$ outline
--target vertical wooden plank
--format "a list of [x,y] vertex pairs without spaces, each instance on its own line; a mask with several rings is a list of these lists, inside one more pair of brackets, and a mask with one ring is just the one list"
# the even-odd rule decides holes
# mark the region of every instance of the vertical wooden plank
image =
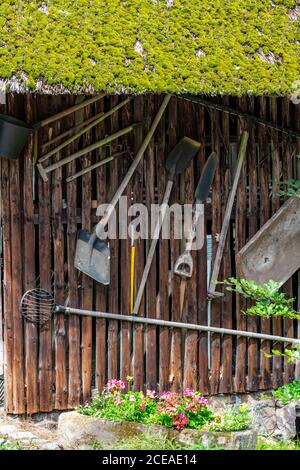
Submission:
[[[231,181],[230,156],[230,128],[229,115],[223,112],[222,117],[222,141],[223,145],[220,149],[220,154],[219,156],[221,168],[221,174],[223,183],[222,200],[222,218],[223,220],[228,198],[230,193]],[[228,335],[223,335],[221,342],[221,370],[219,392],[222,393],[230,393],[232,390],[232,336]],[[222,327],[232,329],[232,293],[223,289],[224,296],[222,299]],[[223,254],[223,264],[222,279],[227,279],[232,275],[231,266],[231,234],[229,228]],[[224,106],[229,106],[229,97],[224,97],[223,102]]]
[[12,269],[11,260],[12,256],[11,247],[11,213],[10,190],[10,183],[9,160],[5,159],[1,159],[1,202],[3,249],[3,279],[4,301],[4,363],[5,385],[5,409],[7,413],[13,413],[14,409],[13,400],[13,321],[12,298],[12,288],[11,284],[12,280]]
[[[22,277],[23,273],[22,264],[20,266],[21,242],[21,205],[20,182],[20,160],[9,162],[10,168],[9,176],[10,182],[11,225],[11,243],[12,255],[11,259],[12,291],[12,300],[13,340],[13,398],[14,412],[20,414],[25,413],[24,378],[23,331],[23,324],[19,306],[22,294]],[[8,108],[9,114],[18,116],[18,98],[17,94],[10,94],[8,97]]]
[[[263,126],[259,126],[259,153],[260,175],[260,225],[262,226],[269,218],[269,170],[268,157],[269,153],[268,142],[268,130]],[[271,384],[270,369],[270,360],[264,355],[270,353],[270,343],[262,340],[261,347],[262,352],[261,357],[261,371],[260,388],[264,389],[269,388]],[[265,120],[267,116],[267,103],[265,97],[261,97],[259,101],[260,105],[260,117]],[[270,320],[262,317],[261,322],[261,332],[268,334],[270,333]]]
[[[162,238],[162,230],[157,248],[158,250],[159,268],[159,319],[167,320],[169,316],[168,281],[169,283],[169,257],[168,253],[169,247],[169,241]],[[158,202],[160,205],[164,195],[167,182],[167,173],[165,168],[166,152],[165,127],[166,123],[166,117],[164,114],[157,128],[156,168],[157,172]],[[159,330],[159,390],[162,391],[169,388],[169,361],[164,359],[169,357],[169,328],[160,327]],[[159,101],[162,99],[159,96]]]
[[[241,248],[245,245],[246,237],[246,160],[243,165],[237,190],[236,204],[235,247],[235,253],[238,253]],[[245,392],[246,359],[246,349],[247,345],[246,338],[238,337],[237,339],[236,362],[235,387],[235,392]],[[237,329],[246,330],[246,317],[241,313],[245,308],[246,303],[245,299],[238,295],[236,297],[236,315]],[[237,140],[239,145],[241,135],[244,129],[244,123],[242,119],[238,118],[237,129]],[[241,110],[245,110],[246,103],[245,102],[245,98],[238,99],[238,105]]]
[[[249,240],[254,236],[258,229],[258,189],[257,166],[257,157],[256,142],[255,127],[253,124],[249,130],[248,151],[248,160],[249,186],[249,206],[248,210],[249,218]],[[247,387],[247,391],[256,391],[258,388],[258,344],[257,340],[249,338],[248,343],[248,366]],[[257,318],[253,316],[249,316],[247,319],[247,329],[252,332],[257,332]],[[248,108],[249,113],[254,115],[255,111],[255,99],[250,96],[248,103],[249,103]]]
[[[198,357],[197,353],[198,349],[198,333],[190,330],[186,332],[185,341],[184,371],[183,382],[183,388],[188,388],[197,389],[197,362]],[[196,292],[197,267],[196,258],[196,252],[192,250],[191,254],[193,258],[193,272],[192,277],[187,281],[186,296],[186,323],[197,323],[197,304],[195,300]],[[195,192],[194,175],[194,161],[192,161],[186,169],[184,174],[185,188],[185,204],[189,204],[193,205],[195,201],[194,192]],[[193,107],[192,103],[188,101],[184,101],[184,111],[185,121],[184,123],[185,135],[192,138],[195,138],[194,132],[193,111]]]
[[[84,404],[91,397],[92,374],[92,317],[84,317],[82,320],[82,336],[81,341],[82,363],[82,396]],[[92,227],[91,216],[91,173],[89,172],[82,176],[82,228],[91,231]],[[84,274],[82,276],[82,309],[92,310],[93,304],[93,282],[92,278]],[[81,159],[82,167],[84,168],[90,166],[92,163],[92,157],[91,153],[86,153]],[[83,147],[86,147],[91,144],[92,140],[91,130],[83,135]],[[84,119],[88,119],[91,115],[91,107],[89,106],[84,109]]]
[[[142,390],[144,385],[144,355],[143,332],[143,325],[139,324],[135,324],[133,327],[133,370],[134,390]],[[136,203],[143,203],[143,160],[139,165],[133,177],[132,184],[132,189]],[[135,286],[138,287],[141,279],[144,266],[144,251],[143,240],[136,240],[136,267]],[[136,96],[134,100],[134,122],[142,122],[144,115],[144,96]],[[141,125],[134,130],[134,151],[137,152],[142,142],[143,136],[143,130]],[[139,316],[145,315],[144,298],[141,304]]]
[[[62,306],[64,303],[64,228],[62,222],[62,168],[58,168],[53,172],[52,179],[52,229],[53,247],[54,269],[54,294],[56,302]],[[66,355],[65,340],[66,336],[65,323],[65,318],[64,314],[57,314],[54,319],[55,325],[55,409],[62,410],[67,408],[67,388],[66,365]],[[61,97],[53,97],[52,102],[52,113],[58,113],[64,106]],[[56,136],[64,130],[60,120],[52,124],[53,136]],[[61,157],[60,153],[53,155],[53,161],[59,161]]]
[[[38,174],[39,211],[39,255],[40,287],[52,293],[51,272],[51,237],[50,214],[51,205],[50,200],[50,195],[51,175],[48,182],[44,182]],[[52,389],[53,385],[52,370],[52,320],[49,321],[40,326],[39,339],[39,385],[40,407],[40,412],[48,412],[52,410]],[[37,119],[39,120],[46,117],[51,114],[51,99],[45,96],[37,96]],[[39,140],[39,154],[41,154],[41,144],[50,138],[50,133],[49,128],[42,128]],[[50,106],[48,107],[50,101]]]
[[[118,312],[119,300],[119,247],[118,232],[115,240],[110,240],[111,260],[111,276],[109,302],[109,312]],[[117,378],[118,372],[118,322],[114,320],[108,322],[108,378],[110,379]],[[110,187],[111,195],[109,200],[111,200],[118,186],[119,175],[118,172],[119,166],[117,160],[110,163]],[[110,123],[111,124],[110,129],[111,133],[116,132],[119,128],[118,120],[119,114],[116,113],[111,116]],[[114,107],[118,101],[118,96],[111,96],[110,101],[110,108]],[[111,152],[116,154],[116,142],[114,141],[111,145]],[[118,221],[118,208],[116,208],[116,215]]]
[[[182,366],[182,331],[179,329],[173,328],[171,332],[170,370],[169,382],[172,391],[176,392],[180,392],[182,388]],[[174,266],[177,259],[180,254],[180,240],[176,240],[174,237],[175,222],[173,214],[171,221],[171,239],[170,243],[171,247],[171,260],[172,286],[171,290],[172,302],[172,321],[182,322],[182,313],[180,310],[180,288],[181,278],[174,274]],[[168,146],[170,151],[174,148],[178,140],[177,135],[177,110],[178,100],[174,96],[169,103],[168,114]],[[179,195],[178,181],[175,181],[171,197],[171,204],[178,203]]]
[[[206,240],[207,232],[207,204],[205,204],[204,245],[202,249],[198,251],[198,266],[199,266],[197,279],[198,301],[198,312],[199,310],[198,318],[199,324],[207,325],[208,321],[207,312],[207,244]],[[199,336],[199,352],[198,359],[199,381],[199,389],[203,394],[207,395],[210,389],[209,385],[208,368],[208,334],[200,331]],[[206,155],[205,140],[206,142],[205,133],[205,108],[199,105],[198,114],[198,140],[201,144],[199,152],[199,171],[201,171],[205,165]]]
[[[215,173],[212,191],[212,236],[213,258],[213,263],[217,250],[217,238],[221,231],[221,226],[222,222],[221,215],[222,206],[221,193],[222,178],[221,171],[221,162],[219,158],[219,162]],[[210,390],[211,394],[217,394],[219,387],[221,351],[221,338],[219,334],[211,334],[211,369]],[[220,154],[220,128],[219,130],[220,123],[219,112],[215,111],[211,111],[211,126],[212,148],[219,156]],[[216,299],[211,302],[211,326],[220,327],[221,315],[221,303],[219,299]]]
[[[131,240],[128,235],[127,238],[120,240],[119,244],[121,252],[120,258],[122,267],[120,280],[121,286],[121,313],[128,314],[130,311],[130,273],[131,251]],[[126,380],[126,377],[131,376],[131,348],[130,344],[131,338],[131,325],[127,322],[121,322],[120,357],[120,375],[123,380]],[[131,103],[129,103],[121,110],[121,127],[124,128],[128,126],[132,121]],[[127,148],[129,153],[131,153],[132,145],[133,142],[132,135],[129,134],[122,139],[122,146],[123,150]],[[130,181],[123,195],[127,198],[127,205],[129,210],[133,196],[132,191],[132,181]],[[127,173],[131,160],[128,155],[124,155],[124,161],[122,158],[122,176]],[[127,236],[130,219],[127,215],[126,224]]]
[[[156,389],[157,385],[157,347],[156,336],[157,328],[152,325],[147,325],[146,328],[145,338],[146,352],[146,383],[147,389]],[[146,181],[145,185],[147,206],[149,213],[149,220],[147,248],[149,248],[151,243],[151,226],[150,222],[151,210],[151,205],[155,203],[155,164],[154,141],[152,139],[145,153]],[[153,262],[149,275],[146,287],[146,315],[150,318],[156,318],[156,310],[153,301],[156,297],[156,288],[157,282],[156,263]],[[145,132],[149,129],[153,120],[154,112],[154,99],[153,95],[147,95],[145,102]]]
[[[285,135],[283,138],[283,181],[293,177],[292,162],[292,153],[293,149],[290,137]],[[287,127],[290,127],[291,123],[290,114],[290,108],[291,102],[288,96],[282,99],[282,124]],[[289,383],[293,380],[294,372],[294,364],[287,361],[287,358],[284,358],[284,382]],[[284,321],[283,332],[285,337],[293,337],[293,320],[285,318]],[[284,293],[285,291],[287,297],[289,298],[293,297],[293,281],[291,277],[283,287]]]
[[[271,213],[273,214],[280,208],[280,199],[278,195],[280,175],[281,170],[280,159],[280,155],[278,134],[275,130],[271,130],[271,146],[272,168],[272,198]],[[283,381],[282,372],[282,358],[279,356],[274,356],[273,359],[272,382],[274,388],[277,388],[282,385]],[[277,106],[278,98],[274,97],[270,97],[270,113],[272,122],[277,123],[278,115]],[[282,329],[282,318],[273,318],[273,334],[279,336],[283,336]],[[272,348],[282,351],[282,343],[274,343]]]
[[[106,376],[106,353],[107,349],[106,336],[106,320],[98,318],[96,320],[96,344],[95,348],[96,362],[96,388],[101,392],[105,384]],[[106,165],[96,168],[97,194],[97,201],[98,205],[106,203]],[[107,307],[107,287],[97,282],[96,287],[96,309],[102,311],[106,311]],[[95,137],[98,141],[105,136],[105,123],[101,122],[95,129]],[[104,111],[104,99],[96,103],[96,114]],[[104,158],[104,148],[100,148],[96,150],[96,157],[98,161]]]
[[[69,294],[69,301],[71,306],[78,306],[78,273],[74,267],[74,263],[76,247],[77,225],[76,217],[77,215],[77,179],[67,184],[67,259]],[[81,367],[80,344],[80,319],[78,315],[70,315],[68,321],[68,343],[69,353],[68,402],[68,407],[73,408],[79,405],[81,400]],[[67,177],[73,175],[76,171],[76,162],[74,161],[66,165],[66,173]],[[70,116],[69,121],[70,126],[77,124],[80,119],[81,113]],[[72,154],[75,149],[75,142],[68,147],[68,153]],[[77,98],[76,103],[80,100]],[[73,98],[73,105],[75,103]]]
[[[35,271],[35,231],[34,226],[33,175],[34,170],[33,165],[33,135],[30,135],[24,153],[24,178],[23,182],[24,186],[23,200],[24,214],[24,290],[26,291],[35,287],[35,282],[36,278]],[[38,395],[38,373],[37,369],[38,353],[38,348],[37,325],[30,322],[25,322],[25,373],[26,395],[26,411],[28,415],[39,412]],[[27,124],[31,125],[34,121],[34,95],[27,93],[24,97],[25,116]]]

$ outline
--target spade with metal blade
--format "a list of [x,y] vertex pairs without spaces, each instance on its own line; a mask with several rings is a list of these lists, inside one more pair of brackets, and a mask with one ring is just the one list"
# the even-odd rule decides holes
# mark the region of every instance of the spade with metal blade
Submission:
[[183,172],[192,159],[198,152],[200,147],[200,143],[187,137],[183,137],[171,152],[166,161],[166,169],[168,173],[168,180],[161,206],[161,210],[155,227],[152,241],[147,258],[146,263],[141,281],[133,309],[133,314],[137,315],[140,307],[144,292],[145,286],[153,260],[157,243],[166,213],[167,207],[173,186],[175,177]]
[[196,236],[196,233],[200,216],[203,212],[203,203],[209,194],[218,161],[218,157],[216,153],[213,152],[209,157],[204,167],[195,192],[195,212],[191,228],[187,238],[184,252],[177,258],[174,269],[174,272],[181,277],[188,278],[192,277],[193,269],[193,259],[191,253],[193,243]]

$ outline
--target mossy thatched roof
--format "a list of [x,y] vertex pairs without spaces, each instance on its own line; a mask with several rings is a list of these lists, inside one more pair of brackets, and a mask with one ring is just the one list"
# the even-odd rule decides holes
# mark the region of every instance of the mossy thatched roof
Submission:
[[78,0],[18,1],[2,0],[0,6],[0,76],[2,86],[21,91],[28,89],[44,92],[83,92],[92,93],[104,90],[108,92],[167,92],[201,94],[285,94],[291,91],[294,82],[299,79],[300,49],[299,21],[300,17],[300,0]]

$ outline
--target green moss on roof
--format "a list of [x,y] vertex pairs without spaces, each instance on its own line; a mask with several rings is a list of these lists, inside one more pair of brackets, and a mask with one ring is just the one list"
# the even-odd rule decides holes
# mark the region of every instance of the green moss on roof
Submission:
[[66,89],[73,92],[88,91],[167,92],[203,94],[222,93],[240,95],[245,93],[262,94],[285,94],[290,91],[294,82],[299,79],[300,38],[299,33],[299,1],[289,0],[131,0],[79,0],[17,1],[3,0],[0,5],[0,77],[11,87],[18,87],[22,84],[28,88],[44,91]]

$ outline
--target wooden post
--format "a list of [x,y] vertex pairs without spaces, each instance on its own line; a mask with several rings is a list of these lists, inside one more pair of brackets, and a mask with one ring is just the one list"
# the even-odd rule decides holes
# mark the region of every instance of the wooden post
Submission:
[[[271,130],[271,146],[272,168],[272,199],[271,216],[280,208],[280,197],[278,196],[280,176],[281,171],[278,132],[275,130]],[[272,383],[275,389],[283,384],[282,363],[282,357],[274,355],[273,360]],[[274,97],[270,97],[270,110],[271,118],[274,123],[277,123],[278,115],[277,108],[278,98]],[[273,333],[278,336],[282,335],[282,318],[273,318]],[[278,343],[273,344],[273,348],[282,352],[282,344]]]
[[[207,204],[205,204],[205,213],[204,236],[205,238],[203,248],[198,253],[198,267],[199,272],[197,281],[198,301],[198,311],[199,309],[198,320],[199,324],[208,325],[207,304],[207,223]],[[199,332],[199,346],[198,359],[199,381],[199,390],[206,395],[210,392],[210,386],[208,374],[208,334],[203,332]],[[205,109],[203,106],[199,106],[198,111],[198,140],[201,144],[199,151],[199,176],[205,164],[206,159],[205,136]]]
[[[144,346],[143,342],[144,334],[143,325],[133,325],[133,371],[134,386],[135,390],[142,390],[144,386]],[[136,203],[143,203],[143,162],[140,162],[133,177],[132,188],[135,198]],[[136,256],[135,254],[136,263],[135,286],[139,286],[142,276],[144,260],[144,250],[143,241],[140,239],[136,241]],[[141,96],[136,96],[134,102],[134,120],[140,121],[143,117],[144,105],[144,98]],[[143,140],[143,128],[136,128],[134,134],[134,147],[135,155],[140,147]],[[145,313],[144,306],[144,297],[141,304],[140,314],[142,317]]]
[[[92,318],[87,317],[82,319],[82,332],[81,341],[82,363],[82,395],[84,404],[91,398],[92,376]],[[92,227],[91,216],[91,204],[92,190],[91,186],[92,182],[91,177],[91,173],[87,173],[82,176],[82,228],[91,231]],[[91,310],[93,306],[93,282],[92,278],[82,273],[82,307]],[[83,168],[90,166],[92,162],[92,155],[90,151],[82,157],[81,162]],[[83,142],[83,147],[85,148],[91,146],[92,138],[91,132],[90,131],[84,135]],[[84,120],[89,118],[91,115],[91,108],[89,106],[85,108],[84,116]]]
[[[52,179],[52,229],[53,245],[54,267],[54,294],[56,302],[60,304],[64,304],[64,228],[62,222],[62,211],[63,207],[62,192],[62,169],[58,168],[53,172]],[[63,410],[67,408],[67,388],[66,365],[66,347],[65,343],[66,339],[65,320],[64,315],[59,314],[55,318],[55,409],[59,410]],[[52,97],[52,110],[59,112],[62,101],[60,97]],[[56,121],[52,127],[54,135],[58,135],[62,129],[63,121]],[[62,157],[60,152],[52,156],[55,163]]]
[[[223,182],[223,190],[221,195],[222,201],[222,220],[224,220],[226,205],[230,192],[231,183],[233,179],[233,177],[230,166],[230,126],[229,115],[223,112],[222,117],[223,145],[220,149],[220,155],[219,159],[221,163],[221,178]],[[232,337],[229,335],[224,335],[221,340],[222,372],[220,379],[219,393],[230,393],[232,389]],[[222,326],[226,328],[232,328],[232,294],[228,291],[223,291],[224,296],[220,301],[222,304]],[[230,223],[229,225],[223,255],[223,260],[222,279],[227,279],[232,275],[231,256],[231,236]],[[224,97],[223,102],[224,106],[229,106],[229,97]]]
[[[106,381],[106,354],[107,350],[106,331],[106,327],[107,323],[105,319],[96,319],[96,349],[95,353],[96,357],[96,386],[98,391],[102,391]],[[96,169],[97,193],[97,204],[99,205],[107,202],[106,198],[107,190],[106,175],[107,169],[105,165]],[[96,308],[102,310],[107,308],[107,287],[97,282],[96,287]],[[95,130],[95,136],[97,139],[102,139],[105,134],[105,123],[100,123]],[[100,160],[104,155],[104,148],[100,148],[96,150],[96,158]],[[97,104],[97,112],[104,111],[104,99]]]
[[[69,286],[69,301],[70,305],[79,305],[78,286],[78,274],[74,266],[74,262],[76,247],[77,221],[77,180],[70,182],[67,186],[67,252],[68,262],[67,262]],[[80,318],[74,314],[69,317],[68,328],[69,362],[68,401],[68,407],[73,408],[79,405],[81,401],[81,370],[80,337]],[[82,116],[82,112],[78,111],[70,116],[70,125],[75,124],[79,124]],[[66,167],[66,172],[67,176],[73,174],[76,170],[76,162],[72,161]],[[73,142],[68,149],[69,154],[75,152],[75,145]],[[78,101],[80,97],[75,100]]]
[[[235,234],[236,238],[235,243],[235,253],[238,253],[239,251],[244,245],[246,241],[246,207],[247,202],[246,189],[246,158],[244,160],[237,189],[236,210],[236,217]],[[235,387],[235,391],[241,393],[245,391],[246,371],[246,353],[247,343],[245,338],[241,337],[237,339],[236,360]],[[246,317],[241,313],[244,309],[246,304],[245,299],[238,295],[236,297],[236,314],[237,328],[241,330],[246,329]],[[239,143],[243,130],[245,130],[245,123],[242,119],[238,118],[237,129],[237,138]],[[238,105],[242,111],[245,111],[245,98],[238,99]]]
[[[269,169],[268,156],[269,152],[268,143],[268,136],[266,128],[260,124],[259,129],[259,143],[260,187],[260,224],[262,227],[269,218]],[[264,355],[270,353],[270,343],[264,341],[261,345],[261,369],[260,388],[265,389],[269,389],[271,384],[270,367],[270,360]],[[266,97],[261,97],[259,101],[260,103],[260,117],[265,120],[267,116],[266,101]],[[262,333],[270,333],[270,320],[265,318],[261,318],[261,329]]]
[[[171,334],[170,367],[169,383],[172,391],[179,392],[182,388],[182,332],[178,329],[173,328]],[[181,317],[182,313],[180,307],[180,287],[181,281],[179,276],[174,275],[174,266],[177,259],[180,254],[180,240],[175,240],[174,235],[175,224],[174,216],[172,216],[171,223],[171,229],[172,229],[170,242],[171,252],[171,265],[172,283],[171,287],[172,309],[172,321],[181,321]],[[173,97],[169,105],[168,124],[168,139],[169,143],[168,147],[170,152],[174,148],[178,140],[177,133],[177,127],[178,113],[177,115],[178,102],[177,98]],[[178,203],[179,197],[179,192],[178,181],[175,180],[171,196],[171,204]]]
[[[36,282],[35,267],[35,255],[36,251],[35,240],[34,217],[34,207],[33,194],[34,190],[33,183],[33,144],[33,135],[30,135],[24,153],[24,177],[23,181],[24,187],[23,199],[24,215],[24,290],[26,291],[35,287]],[[38,353],[38,348],[37,325],[29,322],[25,322],[25,373],[26,395],[26,411],[28,415],[39,412],[38,393],[38,373],[37,369]],[[34,96],[29,93],[24,96],[25,115],[27,124],[31,125],[34,120]]]
[[[293,149],[290,137],[286,135],[283,139],[283,153],[282,157],[283,165],[283,180],[287,180],[292,178],[292,157],[291,159]],[[290,116],[291,106],[291,102],[289,97],[284,97],[282,104],[282,117],[283,125],[290,126],[291,122]],[[284,358],[284,383],[289,383],[293,380],[294,376],[294,364],[289,362],[288,362],[287,358]],[[285,336],[292,337],[294,336],[293,320],[286,318],[284,320],[283,333]],[[283,287],[284,293],[285,291],[287,297],[289,298],[293,297],[293,281],[291,277]],[[285,200],[288,198],[286,196]]]
[[[185,338],[184,373],[183,376],[183,388],[188,388],[197,389],[198,382],[197,378],[198,348],[198,333],[193,331],[187,331]],[[196,256],[196,252],[192,250],[191,254],[193,258],[193,265],[194,265],[192,277],[188,280],[186,292],[186,321],[189,323],[195,323],[197,320],[197,304],[195,300],[197,269],[197,265],[195,261]],[[194,159],[186,169],[184,173],[185,197],[184,203],[193,205],[195,200],[194,193],[195,193],[194,172]],[[184,134],[189,137],[193,138],[195,137],[194,132],[195,132],[192,109],[192,104],[188,101],[184,101],[183,112],[184,110]]]
[[[257,156],[256,139],[256,128],[253,123],[249,131],[248,169],[249,175],[249,206],[248,210],[249,222],[249,239],[255,235],[258,229],[258,206],[259,202],[258,195],[258,177],[257,164],[258,160]],[[258,387],[258,341],[254,339],[249,339],[248,346],[248,366],[247,387],[247,391],[256,391]],[[250,316],[246,318],[248,331],[256,332],[258,320],[255,316]],[[249,97],[249,107],[248,109],[251,114],[254,114],[255,108],[255,97]],[[250,306],[249,301],[246,306]]]
[[[157,389],[157,342],[156,338],[157,328],[152,325],[147,325],[145,337],[146,361],[146,385],[147,389]],[[153,139],[148,146],[145,155],[146,179],[145,190],[146,188],[146,202],[149,213],[149,217],[148,221],[149,225],[148,229],[149,237],[147,245],[148,250],[151,243],[151,229],[150,222],[151,204],[155,204],[155,153]],[[156,263],[153,262],[148,278],[146,288],[146,314],[151,318],[155,318],[156,314],[156,310],[153,307],[153,299],[156,299],[157,287],[157,276]],[[146,118],[145,127],[148,130],[154,117],[154,108],[155,104],[153,95],[147,95],[145,106],[145,114]],[[172,99],[168,109],[168,112],[171,108]],[[146,254],[149,253],[147,249]]]
[[[109,289],[109,307],[110,311],[117,312],[119,308],[119,251],[118,228],[116,227],[117,232],[116,235],[116,239],[110,239],[111,261],[111,279]],[[117,378],[118,372],[118,325],[116,321],[110,321],[108,324],[108,378],[113,379]],[[119,172],[118,174],[119,164],[118,160],[110,163],[110,195],[109,200],[112,199],[111,195],[113,195],[118,188],[119,178]],[[118,128],[118,114],[111,115],[110,124],[110,130],[113,134]],[[111,108],[117,105],[118,100],[118,96],[110,96],[110,106]],[[111,144],[110,150],[112,154],[116,152],[116,142]],[[118,220],[118,207],[115,208],[116,214],[116,220]]]

